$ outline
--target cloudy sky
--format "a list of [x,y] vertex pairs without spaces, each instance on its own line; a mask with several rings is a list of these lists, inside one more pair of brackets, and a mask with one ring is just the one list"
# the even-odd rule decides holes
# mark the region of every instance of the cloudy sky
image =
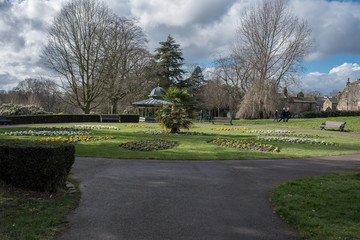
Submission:
[[[258,0],[103,0],[118,16],[135,17],[146,33],[149,41],[149,48],[151,52],[170,34],[182,48],[186,64],[198,64],[204,67],[210,67],[213,59],[219,54],[225,54],[234,41],[237,27],[242,12],[253,3]],[[312,29],[315,42],[309,54],[304,60],[305,71],[302,75],[300,89],[309,90],[317,90],[326,95],[333,90],[342,90],[345,86],[348,76],[352,82],[360,77],[360,0],[347,1],[307,0],[288,0],[289,5],[296,16],[307,21]],[[67,0],[0,0],[0,90],[11,90],[20,81],[30,77],[39,79],[47,77],[47,71],[41,64],[39,54],[46,41],[46,32],[54,17]]]

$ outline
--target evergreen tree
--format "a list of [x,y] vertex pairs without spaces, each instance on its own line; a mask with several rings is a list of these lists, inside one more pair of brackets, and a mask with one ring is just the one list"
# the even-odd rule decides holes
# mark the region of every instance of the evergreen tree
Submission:
[[182,76],[185,72],[185,71],[181,69],[184,59],[182,56],[182,52],[179,44],[176,44],[175,40],[169,35],[165,42],[160,42],[160,47],[155,50],[156,54],[155,53],[154,57],[157,61],[160,68],[159,74],[160,86],[167,88],[172,84],[176,86],[180,86],[183,85],[183,81]]
[[184,88],[185,87],[188,88],[192,94],[194,94],[198,92],[201,86],[203,86],[205,81],[202,72],[201,68],[198,66],[197,66],[192,73],[188,79],[186,79]]

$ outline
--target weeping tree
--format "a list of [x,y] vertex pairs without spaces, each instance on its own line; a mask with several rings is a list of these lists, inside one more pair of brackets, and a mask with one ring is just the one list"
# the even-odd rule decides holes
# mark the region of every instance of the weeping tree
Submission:
[[306,22],[300,20],[294,16],[286,5],[284,0],[265,0],[257,5],[256,5],[244,12],[241,18],[237,33],[238,39],[232,51],[229,62],[227,74],[223,74],[224,77],[230,76],[239,81],[238,86],[242,87],[245,93],[236,116],[239,118],[253,118],[268,117],[277,105],[279,100],[278,90],[296,80],[297,74],[301,68],[301,63],[312,42],[310,37],[311,31]]
[[160,109],[156,113],[156,120],[164,127],[171,130],[170,133],[178,133],[181,128],[189,129],[191,125],[191,119],[193,116],[193,111],[194,99],[190,92],[185,88],[180,89],[172,85],[171,85],[165,94],[162,94],[161,97],[165,100],[172,103],[171,105],[162,105]]

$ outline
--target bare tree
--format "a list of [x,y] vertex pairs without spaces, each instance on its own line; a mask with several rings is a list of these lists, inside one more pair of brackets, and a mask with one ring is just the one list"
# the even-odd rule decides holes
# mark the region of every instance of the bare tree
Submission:
[[210,110],[215,110],[216,113],[217,111],[217,116],[221,115],[220,114],[220,110],[224,108],[228,107],[228,95],[225,89],[225,87],[220,79],[216,79],[214,80],[208,80],[204,86],[202,86],[200,93],[200,106],[206,108]]
[[144,78],[144,71],[145,67],[149,62],[152,56],[147,50],[146,47],[147,39],[142,29],[138,26],[137,26],[135,21],[124,18],[114,18],[113,24],[110,30],[109,46],[111,50],[108,54],[112,54],[109,64],[112,67],[109,70],[109,76],[106,83],[106,93],[111,105],[110,113],[117,113],[118,107],[118,102],[130,94],[136,94],[138,87],[141,87]]
[[230,56],[223,65],[224,70],[222,74],[224,81],[238,87],[245,94],[236,117],[248,118],[269,117],[277,101],[277,92],[281,85],[286,85],[295,80],[296,75],[301,67],[301,62],[312,42],[310,38],[311,31],[306,23],[293,16],[289,10],[285,5],[284,0],[264,0],[263,2],[245,11],[240,20],[240,24],[238,28],[238,38]]
[[114,16],[108,8],[102,3],[92,0],[73,0],[64,5],[60,13],[56,16],[52,25],[49,30],[48,40],[48,44],[43,50],[42,56],[47,66],[58,74],[62,81],[64,90],[71,93],[68,100],[74,105],[79,107],[87,114],[96,107],[95,100],[103,96],[103,92],[108,74],[109,67],[108,64],[113,54],[109,54],[112,45],[109,40],[110,28],[113,22]]

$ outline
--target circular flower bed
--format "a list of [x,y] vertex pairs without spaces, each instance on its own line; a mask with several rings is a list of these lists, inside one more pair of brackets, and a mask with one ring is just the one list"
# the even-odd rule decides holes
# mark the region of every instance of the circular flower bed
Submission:
[[179,145],[175,142],[164,140],[158,139],[154,139],[152,140],[143,140],[133,141],[125,143],[120,144],[119,146],[126,149],[134,151],[150,151],[163,150],[170,149]]
[[244,131],[247,130],[249,129],[245,127],[223,127],[221,128],[213,128],[213,130],[220,131],[229,131],[244,130]]
[[274,146],[269,144],[265,144],[258,142],[242,140],[224,139],[218,138],[208,142],[209,144],[213,144],[219,146],[233,148],[237,148],[247,150],[252,150],[268,152],[280,152],[280,148]]

